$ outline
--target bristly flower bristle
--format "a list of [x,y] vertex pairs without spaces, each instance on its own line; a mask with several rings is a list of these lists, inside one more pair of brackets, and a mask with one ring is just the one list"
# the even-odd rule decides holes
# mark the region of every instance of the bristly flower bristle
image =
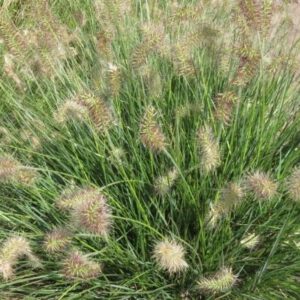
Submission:
[[68,229],[58,227],[49,232],[45,235],[44,244],[45,251],[49,253],[52,253],[64,251],[66,247],[70,244],[71,240],[71,234]]
[[197,136],[198,138],[198,142],[200,149],[201,161],[200,166],[201,168],[204,173],[208,173],[213,171],[220,165],[221,161],[221,156],[218,142],[217,142],[213,136],[212,131],[209,127],[205,126],[198,130]]
[[199,289],[204,291],[205,292],[214,293],[218,293],[225,292],[229,290],[233,287],[237,280],[237,276],[233,274],[232,270],[233,269],[224,267],[224,268],[211,277],[207,278],[203,278],[198,281],[198,285]]
[[0,272],[5,280],[10,279],[14,274],[14,267],[20,257],[26,256],[34,268],[35,267],[40,267],[41,265],[39,259],[33,254],[29,243],[27,239],[23,237],[19,236],[12,236],[5,241],[2,245],[0,252]]
[[159,267],[166,271],[170,274],[178,273],[184,271],[188,266],[188,265],[184,257],[185,253],[183,246],[179,244],[175,241],[171,241],[167,239],[163,240],[165,241],[158,242],[155,246],[153,253],[153,256],[157,263]]
[[78,251],[72,251],[68,256],[63,262],[63,273],[66,278],[73,280],[89,280],[97,278],[101,273],[101,265],[94,261],[90,260],[87,256],[82,253]]
[[140,137],[142,142],[144,146],[155,152],[159,152],[165,149],[166,145],[167,147],[166,139],[158,122],[157,121],[157,112],[153,106],[148,106],[150,107],[147,107],[143,117],[141,121],[140,128]]
[[287,186],[288,196],[289,194],[290,199],[296,202],[300,202],[300,167],[298,167],[293,170],[292,174],[288,177],[286,185]]
[[246,188],[249,192],[253,193],[255,197],[259,200],[268,200],[272,198],[276,195],[277,191],[277,183],[273,181],[267,173],[257,171],[252,174],[251,174],[247,176],[245,184]]
[[112,221],[112,217],[110,207],[108,206],[106,197],[97,189],[90,189],[89,194],[84,194],[80,201],[76,202],[76,203],[72,209],[71,218],[74,224],[78,229],[82,229],[88,232],[106,237],[111,229]]

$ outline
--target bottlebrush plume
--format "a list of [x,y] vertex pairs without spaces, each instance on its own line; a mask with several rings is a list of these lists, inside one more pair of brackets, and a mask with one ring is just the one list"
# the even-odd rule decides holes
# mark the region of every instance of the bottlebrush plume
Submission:
[[225,267],[211,277],[207,278],[203,278],[198,281],[198,287],[202,290],[206,292],[214,293],[218,293],[225,292],[229,290],[233,287],[237,280],[237,276],[233,274],[232,269],[230,268]]
[[153,255],[154,258],[159,267],[166,271],[170,274],[172,274],[184,271],[188,266],[188,265],[184,258],[185,254],[185,250],[184,250],[183,246],[174,241],[171,241],[167,239],[164,240],[159,242],[155,245]]
[[79,228],[98,235],[107,236],[111,228],[112,223],[112,219],[111,210],[107,203],[107,199],[99,190],[95,189],[91,189],[88,194],[88,198],[86,194],[85,194],[81,201],[77,202],[72,209],[71,218],[75,226]]
[[73,100],[69,100],[64,103],[60,106],[58,108],[54,115],[54,119],[59,123],[66,123],[66,122],[71,120],[78,121],[82,121],[87,119],[88,115],[88,111],[86,106],[78,101],[74,99]]
[[89,198],[89,194],[92,192],[90,188],[81,188],[77,187],[73,184],[70,184],[72,185],[66,187],[61,193],[56,202],[57,207],[58,207],[63,210],[69,210],[75,207],[76,204],[88,198]]
[[161,128],[156,119],[157,117],[157,112],[153,106],[148,106],[141,121],[140,128],[140,137],[142,142],[144,146],[155,152],[159,152],[165,149],[166,145],[166,139],[164,134],[163,133]]
[[115,119],[111,110],[105,102],[100,97],[96,97],[96,96],[90,93],[85,93],[79,96],[82,100],[88,109],[89,116],[92,121],[94,124],[98,132],[103,133],[110,129],[114,124],[115,126]]
[[200,149],[201,161],[200,166],[203,172],[206,173],[212,172],[214,170],[219,166],[221,162],[221,158],[219,146],[218,142],[215,139],[210,128],[206,126],[204,126],[198,130],[197,137],[198,135],[198,142]]
[[73,280],[88,280],[97,278],[101,273],[102,272],[101,267],[101,265],[94,261],[89,259],[87,256],[80,252],[75,250],[73,250],[63,262],[63,273],[66,278]]
[[0,181],[8,183],[14,183],[26,185],[30,185],[34,183],[37,179],[38,177],[38,173],[33,169],[29,167],[23,165],[17,160],[11,156],[8,155],[0,157]]
[[111,63],[109,63],[108,66],[108,75],[110,91],[113,97],[119,96],[118,95],[120,90],[121,82],[121,76],[119,68],[115,65]]
[[118,147],[114,147],[111,151],[109,157],[108,156],[109,161],[115,164],[119,165],[124,163],[125,159],[126,153],[123,148]]
[[240,242],[242,246],[250,250],[254,249],[258,244],[260,240],[259,236],[254,233],[248,233]]
[[45,251],[49,253],[61,252],[62,251],[70,244],[71,240],[71,234],[67,229],[58,227],[60,228],[56,228],[49,232],[45,235],[44,244]]
[[290,198],[295,201],[298,202],[300,202],[300,167],[298,167],[294,169],[292,173],[288,178],[286,186],[287,186],[287,190]]
[[234,182],[230,182],[227,186],[222,189],[221,192],[220,200],[210,205],[209,215],[208,213],[207,221],[210,227],[214,229],[217,224],[218,220],[227,215],[236,207],[240,204],[244,196],[244,191],[242,187],[238,183]]
[[155,190],[159,195],[163,196],[168,193],[174,184],[178,177],[178,170],[174,168],[175,169],[171,169],[166,175],[158,177],[155,181],[154,186],[155,186]]
[[228,91],[223,93],[218,94],[215,100],[215,107],[214,116],[220,121],[227,125],[229,124],[232,116],[232,112],[234,105],[235,104],[237,100],[237,96],[232,92]]
[[14,267],[20,257],[26,256],[29,260],[33,267],[40,267],[40,262],[38,258],[33,254],[29,243],[27,239],[23,237],[19,236],[12,236],[5,241],[2,245],[0,252],[0,272],[5,280],[10,279],[14,274]]
[[247,190],[254,194],[254,195],[258,200],[262,199],[263,200],[268,200],[275,196],[277,191],[277,183],[272,180],[268,174],[260,171],[257,171],[247,176],[245,184]]

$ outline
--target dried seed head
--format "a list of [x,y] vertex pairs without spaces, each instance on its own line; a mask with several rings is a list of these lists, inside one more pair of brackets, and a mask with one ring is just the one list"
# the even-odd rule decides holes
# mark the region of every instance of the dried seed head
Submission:
[[201,161],[201,165],[200,163],[201,168],[204,173],[208,173],[214,170],[219,166],[221,162],[219,145],[213,136],[212,132],[210,128],[206,126],[204,126],[198,130],[198,141],[200,149]]
[[237,100],[237,96],[232,92],[226,92],[224,93],[218,94],[215,100],[215,107],[214,116],[220,121],[227,125],[229,124],[232,116],[232,112],[234,105],[235,104]]
[[185,252],[183,246],[174,241],[169,241],[168,239],[164,239],[166,240],[157,243],[154,249],[153,256],[157,263],[159,267],[171,274],[177,273],[185,270],[188,266],[188,265],[184,258]]
[[88,115],[88,111],[86,107],[81,103],[75,100],[68,100],[60,106],[54,115],[54,119],[59,123],[65,123],[70,120],[78,121],[82,121],[87,119]]
[[14,274],[14,267],[20,257],[26,256],[29,260],[33,267],[40,267],[40,262],[38,258],[32,254],[32,251],[28,240],[23,237],[19,236],[12,236],[5,241],[2,245],[0,253],[0,271],[2,275],[5,280],[10,279]]
[[224,268],[211,277],[209,278],[203,278],[198,281],[198,286],[201,290],[212,293],[218,293],[227,291],[231,289],[236,282],[237,280],[237,276],[232,273],[232,269],[224,267]]
[[240,241],[242,242],[240,242],[242,246],[250,250],[254,249],[258,244],[260,240],[259,236],[253,233],[249,233]]
[[277,189],[277,183],[271,180],[270,176],[268,174],[258,171],[257,171],[247,176],[245,184],[247,190],[254,194],[254,195],[258,200],[262,199],[263,200],[268,200],[272,198],[276,195]]
[[71,240],[71,234],[67,229],[63,228],[56,228],[49,232],[45,235],[44,246],[46,252],[51,253],[59,252],[64,251],[66,247],[70,244]]
[[101,273],[101,265],[91,260],[85,255],[78,251],[72,251],[64,261],[63,264],[63,272],[66,278],[73,280],[88,280],[97,278]]
[[154,187],[155,185],[155,190],[159,195],[163,196],[168,193],[174,184],[178,177],[178,171],[176,168],[172,169],[166,174],[166,175],[158,177],[155,181]]
[[165,136],[162,131],[160,126],[157,122],[156,118],[157,116],[157,112],[154,107],[150,106],[146,109],[146,110],[140,124],[140,137],[142,142],[144,146],[155,152],[159,152],[165,149],[166,145],[166,140]]
[[298,202],[300,202],[300,167],[296,168],[295,168],[292,173],[287,180],[287,185],[286,183],[288,193],[290,198],[295,201]]
[[77,227],[92,233],[104,236],[107,236],[111,228],[112,220],[111,211],[107,203],[106,197],[98,190],[96,189],[93,190],[91,189],[88,194],[88,199],[86,196],[80,201],[75,204],[72,210],[72,220]]

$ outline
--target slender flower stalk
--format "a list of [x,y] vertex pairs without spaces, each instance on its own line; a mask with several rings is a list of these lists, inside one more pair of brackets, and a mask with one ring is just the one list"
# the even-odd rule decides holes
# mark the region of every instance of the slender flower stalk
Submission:
[[153,252],[153,256],[155,260],[159,267],[166,271],[170,274],[178,273],[184,271],[188,266],[188,265],[184,257],[185,255],[185,251],[182,245],[179,244],[175,241],[165,239],[165,240],[158,242],[155,247]]

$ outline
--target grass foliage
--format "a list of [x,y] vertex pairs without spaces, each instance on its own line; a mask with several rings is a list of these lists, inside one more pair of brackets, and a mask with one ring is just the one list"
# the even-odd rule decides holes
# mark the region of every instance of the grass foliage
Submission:
[[300,197],[300,131],[297,26],[293,13],[300,7],[291,1],[250,1],[81,0],[0,0],[0,64],[1,68],[0,97],[0,299],[247,299],[252,300],[299,299],[300,261],[299,201]]

